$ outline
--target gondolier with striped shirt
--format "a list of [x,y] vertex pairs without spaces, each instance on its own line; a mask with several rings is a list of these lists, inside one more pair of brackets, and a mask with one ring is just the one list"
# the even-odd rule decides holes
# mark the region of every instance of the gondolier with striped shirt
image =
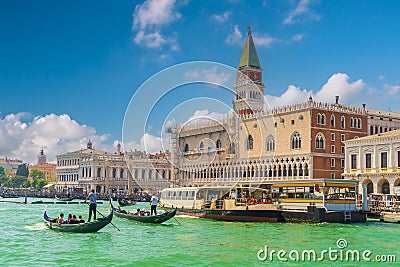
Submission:
[[97,205],[96,198],[95,190],[93,188],[87,197],[84,202],[85,202],[85,204],[88,199],[90,203],[89,208],[89,213],[88,222],[90,222],[91,221],[92,211],[93,213],[94,220],[96,220],[96,209]]

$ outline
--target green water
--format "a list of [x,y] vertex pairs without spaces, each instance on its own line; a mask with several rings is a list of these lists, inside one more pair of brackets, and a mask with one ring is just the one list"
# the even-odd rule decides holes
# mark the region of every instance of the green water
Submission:
[[[277,259],[262,261],[257,258],[257,253],[266,246],[271,250],[286,250],[289,254],[290,250],[311,250],[320,251],[331,248],[337,250],[337,239],[344,238],[348,243],[347,249],[362,251],[372,250],[372,259],[376,255],[395,255],[400,263],[400,224],[371,223],[350,225],[336,224],[299,224],[223,222],[187,217],[176,217],[182,223],[179,226],[173,219],[160,225],[142,224],[113,217],[113,223],[120,228],[120,232],[110,225],[96,233],[88,234],[60,233],[47,229],[42,219],[43,210],[46,206],[49,216],[57,216],[60,212],[82,215],[87,219],[88,206],[83,204],[73,205],[26,205],[6,203],[0,203],[1,226],[0,231],[0,266],[171,266],[267,266],[271,265],[306,266],[385,266],[381,263],[360,261],[330,261],[328,258],[321,262],[292,261],[284,262]],[[97,208],[104,214],[108,214],[108,204],[100,204]],[[149,208],[147,203],[139,203],[131,209],[139,207]],[[397,266],[396,262],[384,265]]]

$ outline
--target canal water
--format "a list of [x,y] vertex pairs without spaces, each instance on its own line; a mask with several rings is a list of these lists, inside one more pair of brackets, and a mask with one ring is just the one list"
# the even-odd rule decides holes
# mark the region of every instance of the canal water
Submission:
[[[43,222],[42,216],[45,208],[50,216],[56,217],[59,213],[81,215],[87,220],[88,205],[82,204],[28,204],[0,203],[1,226],[0,231],[0,266],[179,266],[267,266],[274,265],[297,266],[384,266],[381,261],[392,261],[395,256],[397,263],[384,263],[390,266],[397,266],[400,261],[400,224],[388,224],[379,222],[347,225],[322,223],[318,224],[250,223],[213,221],[213,220],[176,216],[181,225],[172,220],[159,225],[142,224],[114,217],[113,222],[121,231],[109,225],[96,233],[88,234],[60,233],[48,229]],[[106,201],[98,206],[100,213],[107,214],[110,208]],[[148,203],[138,203],[130,209],[145,208],[149,209]],[[280,258],[274,251],[281,251]],[[316,255],[314,259],[310,251],[314,251]],[[360,258],[358,261],[355,253],[359,253]],[[39,199],[28,199],[29,202]],[[351,253],[355,255],[353,260]]]

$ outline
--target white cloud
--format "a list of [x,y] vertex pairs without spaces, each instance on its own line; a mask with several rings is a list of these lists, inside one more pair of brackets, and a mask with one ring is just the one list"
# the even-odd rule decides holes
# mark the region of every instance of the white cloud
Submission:
[[175,0],[148,0],[141,4],[136,5],[133,15],[133,28],[145,29],[156,25],[161,26],[169,23],[180,18],[181,14],[175,10]]
[[136,44],[151,48],[159,48],[169,43],[171,51],[179,51],[179,45],[176,37],[166,37],[161,31],[162,26],[164,26],[180,18],[181,14],[176,9],[176,0],[146,0],[144,3],[136,5],[133,15],[133,22],[132,29],[136,34],[133,40]]
[[287,90],[280,96],[279,97],[275,96],[267,95],[265,96],[266,104],[265,109],[267,109],[282,106],[290,105],[306,101],[312,92],[313,91],[301,90],[300,88],[293,85],[289,85]]
[[29,113],[7,114],[4,119],[0,119],[0,157],[18,158],[28,163],[35,164],[37,155],[42,147],[44,148],[47,158],[49,162],[54,162],[56,155],[85,148],[89,138],[96,148],[111,152],[115,150],[115,146],[103,143],[110,137],[106,134],[98,135],[93,127],[80,124],[65,114],[61,115],[50,114],[45,116],[39,116],[32,118]]
[[277,38],[271,37],[267,35],[263,35],[253,34],[253,40],[256,46],[263,46],[268,47],[273,43],[279,40]]
[[[116,152],[117,144],[122,142],[116,140],[110,144],[108,143],[110,135],[106,134],[97,134],[95,128],[85,125],[80,124],[76,121],[72,119],[66,114],[61,115],[51,114],[43,116],[32,117],[29,113],[19,113],[15,114],[10,114],[0,119],[0,157],[16,158],[30,164],[36,164],[37,155],[43,146],[48,162],[55,162],[57,155],[79,150],[87,147],[87,143],[90,138],[94,148],[108,152]],[[124,151],[130,151],[136,149],[153,153],[169,149],[169,139],[155,136],[146,133],[141,139],[139,144],[134,141],[122,144]]]
[[145,133],[142,137],[140,141],[142,150],[147,152],[148,153],[156,153],[162,151],[170,150],[169,139],[166,135],[165,138],[164,138]]
[[230,17],[231,13],[230,11],[226,11],[222,14],[216,14],[211,17],[217,21],[217,22],[222,23],[224,22]]
[[377,78],[380,80],[384,80],[385,78],[385,76],[383,75],[381,75]]
[[210,69],[206,69],[199,71],[198,70],[188,71],[184,74],[184,77],[191,80],[201,78],[202,81],[208,81],[221,85],[225,83],[230,79],[231,75],[230,73],[218,72],[218,70],[216,66]]
[[349,82],[349,75],[342,73],[336,73],[330,77],[325,85],[317,92],[315,96],[317,101],[330,102],[334,101],[336,95],[340,95],[341,102],[348,102],[354,97],[360,93],[365,87],[365,83],[360,79],[352,83]]
[[400,91],[400,86],[398,85],[389,85],[385,84],[384,87],[387,91],[388,89],[388,95],[395,95],[399,93]]
[[193,115],[189,117],[188,121],[196,121],[200,119],[205,119],[209,118],[213,120],[218,119],[227,115],[216,112],[209,112],[208,109],[203,109],[205,110],[196,110]]
[[147,33],[143,31],[139,31],[136,35],[134,39],[134,42],[137,44],[141,44],[147,47],[152,48],[158,48],[165,44],[167,42],[164,37],[160,34],[160,32]]
[[238,25],[236,25],[235,24],[233,33],[229,34],[226,39],[226,43],[233,45],[234,44],[241,44],[243,41],[243,36],[239,29]]
[[354,82],[350,82],[347,74],[341,73],[336,73],[329,78],[326,84],[323,85],[315,94],[310,90],[302,89],[293,85],[289,85],[287,90],[280,96],[265,95],[266,103],[266,109],[271,108],[288,105],[299,103],[307,101],[311,94],[315,100],[321,102],[326,102],[331,103],[335,101],[335,96],[339,94],[341,103],[348,103],[353,101],[357,99],[365,89],[365,83],[360,79]]
[[306,20],[319,20],[321,16],[312,13],[310,10],[309,6],[311,2],[311,0],[300,0],[298,4],[294,9],[290,11],[288,15],[283,21],[283,25],[293,24],[302,22]]
[[298,33],[296,34],[292,37],[292,41],[297,42],[297,41],[301,41],[302,40],[304,36],[302,34]]

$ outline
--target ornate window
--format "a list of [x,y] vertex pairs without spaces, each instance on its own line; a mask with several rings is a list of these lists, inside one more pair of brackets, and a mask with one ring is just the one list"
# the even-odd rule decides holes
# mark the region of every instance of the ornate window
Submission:
[[317,124],[321,124],[321,114],[318,113],[317,116]]
[[344,129],[345,127],[345,117],[343,116],[341,116],[341,128]]
[[189,150],[189,145],[187,144],[185,144],[184,148],[184,152],[188,152]]
[[204,150],[204,144],[202,141],[199,146],[200,151],[201,150]]
[[269,151],[275,151],[275,140],[273,136],[271,135],[267,137],[267,143],[266,150]]
[[315,147],[318,149],[324,149],[325,147],[325,142],[324,137],[322,133],[318,133],[316,136],[315,143]]
[[253,138],[250,134],[247,139],[247,149],[249,150],[253,149]]
[[359,117],[357,120],[357,128],[360,129],[361,129],[361,120]]
[[335,127],[335,117],[332,113],[330,121],[330,125],[331,127]]
[[222,146],[221,141],[219,138],[216,142],[216,146],[217,150],[221,149]]
[[235,145],[232,141],[232,143],[230,143],[229,148],[229,153],[231,154],[235,154]]
[[326,119],[325,114],[322,114],[321,117],[321,124],[325,125],[326,123]]
[[350,121],[350,128],[354,128],[355,126],[355,124],[353,119],[351,116]]
[[301,147],[301,135],[297,132],[296,132],[292,135],[291,142],[291,149],[300,149]]

